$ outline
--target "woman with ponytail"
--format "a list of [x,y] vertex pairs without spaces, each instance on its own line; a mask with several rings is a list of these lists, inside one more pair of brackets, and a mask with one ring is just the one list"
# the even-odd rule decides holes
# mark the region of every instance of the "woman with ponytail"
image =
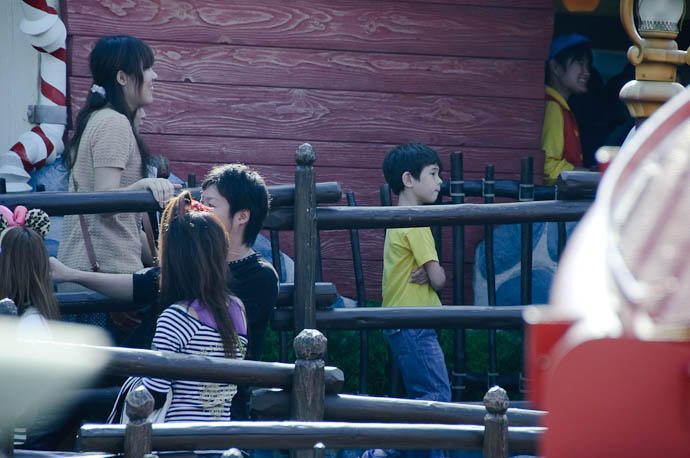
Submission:
[[[159,243],[161,254],[159,286],[162,312],[158,318],[152,348],[159,351],[217,358],[244,358],[247,328],[244,306],[240,299],[231,295],[227,287],[228,265],[226,259],[228,248],[228,236],[220,220],[206,207],[192,200],[190,192],[186,191],[169,203],[163,213]],[[126,421],[121,415],[126,393],[135,386],[142,385],[154,396],[156,413],[149,419],[154,422],[230,420],[230,406],[237,389],[234,384],[132,377],[125,382],[109,421]]]
[[[70,171],[69,190],[73,192],[150,190],[162,207],[174,194],[174,185],[165,179],[149,178],[149,155],[146,147],[134,126],[134,118],[136,111],[153,102],[153,83],[157,76],[152,68],[154,57],[151,49],[142,40],[129,36],[112,36],[99,39],[90,54],[90,67],[93,83],[88,92],[85,104],[77,116],[74,133],[63,155],[64,161]],[[133,213],[65,216],[62,239],[59,247],[58,258],[67,266],[80,270],[97,270],[109,273],[131,273],[140,269],[152,259],[142,229],[142,215]],[[76,290],[78,285],[67,284],[61,286],[61,290]],[[93,256],[88,256],[87,245],[93,245]]]

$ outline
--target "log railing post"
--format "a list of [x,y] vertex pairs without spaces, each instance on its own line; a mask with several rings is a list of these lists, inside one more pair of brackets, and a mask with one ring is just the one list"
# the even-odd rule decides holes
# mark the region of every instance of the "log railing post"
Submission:
[[124,458],[143,458],[146,454],[150,454],[152,449],[152,429],[151,424],[147,419],[153,410],[154,406],[154,401],[153,397],[145,387],[141,386],[129,392],[126,398],[126,412],[130,422],[126,425],[124,440]]
[[508,458],[508,418],[506,414],[509,405],[509,401],[505,390],[497,385],[488,390],[483,400],[487,413],[484,419],[483,458]]
[[303,329],[312,329],[316,327],[315,318],[315,302],[314,285],[316,276],[317,236],[315,186],[315,175],[313,167],[315,156],[312,146],[306,143],[299,146],[295,154],[295,159],[297,164],[295,176],[294,225],[295,273],[295,292],[294,303],[295,315],[294,324],[295,336]]
[[[304,421],[323,421],[324,415],[324,403],[325,393],[324,370],[325,364],[323,358],[327,350],[327,338],[316,329],[304,329],[298,334],[293,343],[296,357],[292,390],[292,408],[291,416],[293,420]],[[313,458],[314,450],[297,450],[291,455],[296,458]]]

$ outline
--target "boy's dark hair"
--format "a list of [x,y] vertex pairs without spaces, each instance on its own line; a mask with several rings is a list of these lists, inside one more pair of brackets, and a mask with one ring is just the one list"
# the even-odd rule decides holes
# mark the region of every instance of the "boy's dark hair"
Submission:
[[270,206],[270,195],[263,179],[257,172],[242,164],[229,164],[214,167],[207,175],[202,184],[202,191],[215,184],[220,194],[229,202],[230,217],[241,210],[249,210],[250,217],[245,229],[243,243],[250,246],[254,243],[258,234],[262,227]]
[[391,189],[394,194],[399,195],[402,191],[404,187],[402,180],[402,175],[406,172],[410,172],[413,178],[419,179],[422,170],[429,165],[438,165],[441,169],[441,163],[438,154],[435,150],[424,144],[418,143],[409,143],[397,146],[386,154],[383,164],[383,170],[384,176]]

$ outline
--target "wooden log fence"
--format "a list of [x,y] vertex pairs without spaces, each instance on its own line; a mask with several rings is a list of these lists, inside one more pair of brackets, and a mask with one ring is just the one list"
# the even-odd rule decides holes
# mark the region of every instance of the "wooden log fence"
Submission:
[[[476,425],[483,425],[486,413],[485,407],[477,404],[440,402],[342,394],[329,394],[324,397],[324,417],[325,421],[395,423],[403,419],[411,423],[459,424]],[[250,402],[250,406],[253,416],[260,420],[281,420],[290,418],[290,393],[274,389],[260,389],[253,392]],[[507,413],[510,426],[540,426],[547,412],[517,408],[508,408]]]
[[[84,193],[49,191],[51,192],[5,193],[0,193],[0,204],[12,208],[18,205],[22,205],[28,208],[40,208],[52,216],[58,216],[74,214],[87,214],[129,212],[140,212],[159,211],[160,207],[153,197],[150,191],[111,191]],[[268,187],[271,198],[272,208],[293,206],[295,197],[295,185],[275,185]],[[316,203],[335,203],[340,201],[342,197],[342,190],[340,184],[336,182],[315,183],[315,193]],[[197,199],[200,194],[200,188],[190,189]]]
[[[291,395],[291,419],[299,421],[324,421],[324,399],[325,395],[324,374],[324,360],[327,350],[327,340],[319,331],[312,329],[303,329],[294,340],[294,347],[296,358],[294,369],[294,380]],[[292,456],[296,458],[310,458],[314,456],[313,447],[309,450],[292,450]]]
[[558,190],[557,196],[553,197],[561,200],[594,199],[598,185],[602,175],[601,173],[597,173],[582,171],[566,171],[561,173],[557,179],[556,187]]
[[316,280],[316,264],[318,251],[316,218],[315,177],[313,166],[315,155],[312,146],[305,143],[298,148],[295,154],[297,165],[295,176],[295,203],[293,215],[299,215],[295,220],[294,241],[295,249],[295,301],[298,305],[295,309],[294,331],[296,336],[302,329],[315,327],[315,311],[314,284]]
[[[95,292],[60,292],[55,294],[59,306],[62,314],[70,314],[127,311],[138,310],[148,306],[149,304],[140,304],[111,298]],[[325,282],[315,283],[315,299],[317,308],[324,308],[332,304],[337,300],[337,291],[334,284]],[[276,307],[281,308],[293,306],[294,283],[280,283],[279,290],[276,302]]]
[[128,393],[126,399],[125,408],[130,421],[126,426],[123,446],[125,458],[138,458],[150,453],[152,450],[151,438],[152,440],[152,427],[151,423],[147,421],[147,417],[151,414],[154,408],[154,398],[145,387],[140,386]]
[[[316,311],[315,320],[318,329],[328,330],[337,329],[357,330],[370,329],[425,328],[431,329],[438,328],[450,329],[459,328],[484,329],[520,329],[524,324],[522,314],[526,307],[522,306],[498,306],[494,307],[472,306],[443,306],[441,307],[428,307],[344,308],[321,310]],[[275,310],[271,325],[274,330],[292,329],[293,320],[293,310]]]
[[[421,227],[433,224],[450,226],[457,225],[511,224],[532,222],[578,221],[592,204],[588,201],[543,201],[537,202],[502,203],[488,204],[460,204],[395,207],[377,206],[359,207],[337,206],[319,207],[316,210],[318,230],[357,229],[376,229],[400,227]],[[265,224],[266,228],[278,230],[294,230],[294,212],[290,209],[280,208],[270,212]]]
[[[152,428],[152,449],[159,451],[203,450],[224,449],[230,447],[260,449],[268,446],[272,449],[310,449],[320,442],[325,444],[329,449],[376,448],[414,449],[426,448],[431,444],[440,449],[482,450],[484,445],[485,427],[476,425],[406,424],[388,423],[296,422],[238,422],[172,423],[154,424]],[[85,452],[96,451],[108,453],[122,453],[126,425],[83,425],[79,434],[78,449]],[[514,453],[536,454],[538,440],[545,431],[544,427],[514,427],[510,426],[507,433],[509,450]],[[489,455],[483,455],[487,458],[495,458]]]
[[[156,377],[171,380],[183,380],[238,384],[262,387],[289,388],[293,386],[295,364],[265,362],[164,353],[156,351],[113,347],[92,347],[95,354],[101,354],[106,362],[103,372],[112,375]],[[344,383],[344,373],[336,367],[326,366],[324,370],[324,382],[326,392],[335,393],[340,391]],[[71,344],[55,344],[55,346],[66,347]]]

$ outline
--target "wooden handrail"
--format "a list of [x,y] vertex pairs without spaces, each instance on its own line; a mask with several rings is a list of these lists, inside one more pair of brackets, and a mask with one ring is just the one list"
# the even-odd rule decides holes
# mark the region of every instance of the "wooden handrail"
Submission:
[[[61,313],[66,314],[106,312],[138,310],[150,304],[141,304],[109,298],[101,294],[94,292],[61,292],[55,294]],[[326,282],[315,283],[316,306],[320,308],[326,307],[334,303],[337,299],[337,291],[334,284]],[[294,283],[281,283],[276,301],[276,307],[288,307],[293,305]]]
[[[490,328],[506,329],[519,328],[523,325],[522,314],[526,306],[506,306],[492,307],[470,306],[444,306],[442,307],[393,307],[341,308],[316,311],[316,325],[318,329],[337,329],[358,330],[362,329],[439,328],[447,329],[456,328],[485,329]],[[289,310],[275,310],[270,326],[275,330],[287,330],[292,329],[293,312]]]
[[[287,449],[310,449],[318,442],[324,442],[330,448],[379,448],[412,449],[428,448],[430,444],[439,449],[453,449],[482,450],[484,427],[474,425],[346,423],[334,422],[233,422],[195,422],[153,424],[152,448],[159,451],[224,449],[229,447]],[[83,425],[79,433],[78,450],[83,451],[122,452],[123,448],[125,425]],[[546,429],[541,427],[509,427],[508,435],[511,452],[535,453],[538,439]]]
[[[0,194],[0,204],[12,208],[18,205],[23,205],[28,208],[40,208],[52,216],[124,212],[144,212],[161,210],[150,191],[107,191],[103,192],[78,193],[74,192],[35,192]],[[267,186],[271,197],[271,204],[274,208],[293,205],[296,186],[289,184],[285,185]],[[316,183],[316,195],[317,203],[335,203],[341,200],[342,194],[341,185],[337,182]],[[190,189],[197,199],[200,193],[200,188]]]
[[[534,202],[499,203],[495,204],[461,204],[389,207],[384,206],[356,207],[338,206],[322,207],[316,208],[317,224],[318,230],[392,228],[397,227],[420,227],[434,225],[472,225],[564,221],[578,221],[592,204],[588,201],[541,201]],[[279,209],[270,212],[264,224],[265,228],[276,230],[292,230],[294,215],[292,209]]]
[[[294,364],[275,363],[177,354],[156,351],[113,347],[91,347],[95,353],[102,353],[103,359],[107,361],[104,368],[104,372],[115,375],[156,377],[172,380],[184,380],[239,384],[264,387],[290,388],[293,383]],[[339,392],[344,384],[344,373],[338,368],[326,365],[324,373],[326,392]],[[53,345],[69,347],[73,344],[56,343]]]
[[[450,424],[483,425],[486,412],[484,405],[442,402],[341,394],[326,395],[324,404],[326,421],[369,422],[394,423],[403,420],[410,423],[427,423]],[[290,393],[281,390],[267,389],[258,389],[252,393],[250,404],[252,412],[260,419],[282,420],[289,418],[290,402]],[[511,426],[539,426],[547,412],[526,409],[509,408],[507,414]]]

